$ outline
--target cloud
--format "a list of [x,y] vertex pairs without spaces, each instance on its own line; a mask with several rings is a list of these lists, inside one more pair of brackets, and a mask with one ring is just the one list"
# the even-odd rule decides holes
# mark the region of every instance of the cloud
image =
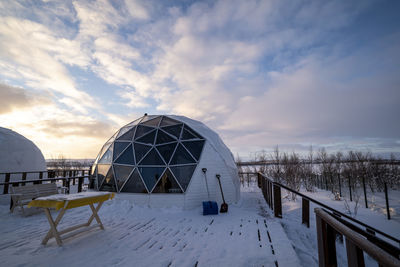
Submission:
[[53,102],[48,94],[35,94],[22,88],[0,83],[0,114],[7,113],[17,109],[24,109],[31,108],[37,105],[47,105]]
[[[87,112],[86,108],[97,108],[92,104],[91,98],[87,93],[77,89],[74,79],[69,74],[64,64],[82,67],[87,66],[90,60],[81,50],[78,42],[59,37],[49,29],[40,24],[27,20],[10,17],[2,17],[0,20],[0,41],[1,70],[5,69],[4,74],[8,74],[10,69],[14,70],[14,76],[25,80],[26,85],[33,88],[52,91],[56,93],[64,95],[75,100],[67,102],[75,106],[80,106],[81,110]],[[81,99],[89,100],[82,103]]]
[[142,97],[135,92],[133,91],[122,91],[118,94],[123,98],[129,100],[125,105],[130,107],[133,108],[145,108],[151,106],[145,101],[147,100],[143,97]]

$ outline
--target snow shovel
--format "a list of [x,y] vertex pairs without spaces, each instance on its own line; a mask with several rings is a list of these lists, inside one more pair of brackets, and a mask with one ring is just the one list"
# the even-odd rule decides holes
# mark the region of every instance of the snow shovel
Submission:
[[207,179],[206,174],[207,169],[205,168],[202,169],[202,170],[204,174],[206,185],[208,197],[208,201],[203,201],[203,215],[211,215],[218,214],[218,206],[216,202],[212,201],[210,201],[210,197],[209,192]]
[[218,180],[220,188],[223,201],[222,205],[221,203],[220,213],[226,213],[228,210],[228,205],[225,201],[223,192],[220,180],[220,175],[218,174],[216,174],[216,177]]

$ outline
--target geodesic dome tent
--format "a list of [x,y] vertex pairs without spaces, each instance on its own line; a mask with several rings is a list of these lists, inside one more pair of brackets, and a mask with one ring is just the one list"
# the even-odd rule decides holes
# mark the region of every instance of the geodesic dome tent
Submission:
[[[0,127],[0,173],[7,173],[20,172],[10,175],[10,181],[22,180],[21,179],[22,172],[46,172],[46,162],[40,150],[33,142],[21,135],[9,129]],[[39,179],[39,173],[28,173],[26,177],[28,179]],[[4,182],[5,178],[5,174],[0,174],[0,182]],[[0,186],[1,191],[3,186]]]
[[[201,201],[207,200],[208,196],[205,179],[207,179],[211,200],[222,201],[221,194],[215,176],[218,172],[221,176],[221,181],[226,201],[230,203],[238,201],[240,197],[237,169],[232,154],[216,133],[202,123],[182,116],[146,115],[121,128],[105,143],[97,157],[92,168],[92,173],[96,179],[96,188],[101,191],[110,191],[129,194],[121,194],[133,200],[137,204],[143,204],[156,207],[175,206],[186,208],[191,208],[201,205]],[[202,171],[202,167],[207,169],[206,175]]]

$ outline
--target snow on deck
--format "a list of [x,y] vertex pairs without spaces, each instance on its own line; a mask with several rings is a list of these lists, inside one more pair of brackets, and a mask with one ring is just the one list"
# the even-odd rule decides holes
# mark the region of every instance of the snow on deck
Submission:
[[[201,208],[189,211],[174,209],[151,209],[135,206],[129,201],[119,199],[117,195],[114,200],[105,202],[99,213],[105,228],[104,232],[97,228],[64,241],[63,247],[58,247],[53,238],[46,246],[41,245],[41,241],[49,228],[49,225],[43,211],[24,218],[18,211],[13,214],[9,213],[8,206],[0,205],[0,256],[3,266],[76,266],[80,265],[91,266],[280,266],[300,266],[299,261],[280,223],[269,212],[261,193],[257,192],[242,192],[240,203],[229,206],[229,213],[203,217]],[[67,211],[59,227],[61,229],[88,219],[91,210],[87,206]]]

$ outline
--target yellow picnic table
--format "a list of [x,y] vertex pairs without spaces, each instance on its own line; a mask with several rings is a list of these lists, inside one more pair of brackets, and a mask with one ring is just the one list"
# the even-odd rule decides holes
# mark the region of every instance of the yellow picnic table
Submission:
[[[83,193],[69,194],[68,195],[62,194],[58,194],[37,198],[31,201],[28,205],[28,207],[36,207],[43,208],[50,225],[50,229],[42,241],[43,245],[47,244],[50,238],[54,237],[56,240],[58,245],[61,246],[62,242],[61,235],[71,232],[84,227],[88,230],[92,229],[94,227],[99,227],[104,230],[103,225],[98,215],[98,212],[104,201],[114,198],[114,193],[108,192],[81,192]],[[60,231],[57,230],[57,226],[60,222],[65,213],[66,210],[87,205],[91,207],[92,214],[87,222],[85,223],[72,226]],[[54,221],[50,211],[51,208],[61,211],[60,212]],[[94,218],[98,224],[90,226]],[[94,207],[94,203],[98,203],[97,207]]]

